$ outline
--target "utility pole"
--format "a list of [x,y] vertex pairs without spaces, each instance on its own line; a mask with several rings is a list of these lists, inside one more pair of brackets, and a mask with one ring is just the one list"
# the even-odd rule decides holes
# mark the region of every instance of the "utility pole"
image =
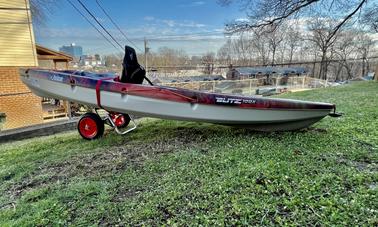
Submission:
[[147,41],[145,36],[144,41],[144,48],[145,54],[144,52],[145,64],[145,69],[147,74],[148,72],[148,64],[147,59],[148,61],[147,57],[148,51],[149,53],[149,48],[147,46]]

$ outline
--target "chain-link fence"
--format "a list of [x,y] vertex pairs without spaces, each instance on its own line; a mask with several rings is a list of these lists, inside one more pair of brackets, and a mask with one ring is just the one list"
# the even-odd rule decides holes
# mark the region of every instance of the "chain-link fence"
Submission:
[[[357,59],[348,59],[344,60],[336,59],[330,59],[324,62],[316,61],[310,61],[286,63],[277,63],[270,67],[295,68],[305,68],[307,72],[306,76],[310,76],[313,78],[320,78],[322,69],[324,71],[325,77],[328,81],[344,81],[356,78],[364,77],[378,70],[378,56],[370,56],[372,57]],[[200,65],[195,66],[152,66],[159,78],[169,78],[173,77],[178,78],[184,78],[188,76],[202,75],[206,74],[206,66]],[[224,65],[214,64],[210,74],[215,75],[221,75],[225,77],[231,65]],[[239,65],[235,63],[233,67],[236,68],[243,68],[247,67],[254,68],[259,68],[268,67],[268,65]]]
[[174,83],[161,83],[161,85],[175,87],[183,88],[187,89],[220,93],[232,94],[245,95],[250,95],[270,93],[280,93],[284,91],[290,91],[306,89],[319,88],[328,86],[328,83],[326,81],[305,76],[301,76],[297,77],[279,77],[270,79],[269,83],[266,82],[266,79],[255,79],[233,80],[207,81],[176,82]]

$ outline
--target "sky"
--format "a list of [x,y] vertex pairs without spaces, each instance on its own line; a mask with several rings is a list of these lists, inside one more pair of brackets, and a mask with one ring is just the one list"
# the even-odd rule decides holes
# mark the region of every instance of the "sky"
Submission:
[[[190,55],[200,55],[209,52],[216,52],[226,41],[223,32],[225,23],[235,20],[240,20],[246,17],[244,12],[240,10],[240,6],[235,4],[225,7],[218,4],[216,0],[98,0],[102,6],[127,36],[137,47],[137,52],[143,49],[143,40],[145,36],[149,46],[154,53],[162,46],[183,50]],[[83,47],[84,54],[107,54],[121,52],[106,41],[66,0],[59,0],[48,14],[46,21],[43,25],[34,25],[37,43],[56,50],[63,45],[74,43]],[[91,10],[99,21],[105,26],[121,45],[130,44],[116,28],[96,4],[96,0],[81,0]],[[86,13],[76,0],[71,0],[82,12]]]

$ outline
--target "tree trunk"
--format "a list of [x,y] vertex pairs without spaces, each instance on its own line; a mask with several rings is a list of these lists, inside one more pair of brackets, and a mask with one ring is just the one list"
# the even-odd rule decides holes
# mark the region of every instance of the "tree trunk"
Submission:
[[290,65],[292,63],[293,55],[293,48],[290,49],[289,61]]
[[370,70],[370,64],[369,60],[366,60],[366,71],[369,72]]
[[323,79],[325,80],[329,79],[326,77],[328,77],[327,72],[328,74],[328,68],[329,64],[327,56],[324,63],[325,64],[324,69],[323,75]]
[[347,62],[345,62],[344,65],[345,69],[346,68],[348,76],[348,79],[352,79],[353,76],[351,71],[351,67],[349,66]]
[[342,69],[342,65],[341,67],[339,63],[338,65],[336,75],[335,81],[343,80],[342,79],[341,77],[340,79],[340,74]]
[[319,75],[319,79],[324,79],[325,77],[325,71],[326,63],[325,65],[326,61],[326,52],[322,52],[322,56],[320,66]]

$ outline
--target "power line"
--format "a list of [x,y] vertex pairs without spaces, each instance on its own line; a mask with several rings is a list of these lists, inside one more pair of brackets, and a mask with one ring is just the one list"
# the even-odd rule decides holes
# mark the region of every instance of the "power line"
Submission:
[[109,32],[98,20],[88,8],[83,4],[81,0],[77,0],[81,5],[87,12],[97,23],[112,39],[121,49],[123,51],[124,51],[124,47],[112,36]]
[[121,29],[114,21],[111,17],[102,6],[99,1],[100,0],[96,0],[97,5],[99,6],[104,13],[109,19],[112,23],[125,38],[128,41],[136,48],[140,51],[143,52],[133,41],[131,41]]
[[[176,34],[178,35],[173,34],[162,36],[149,37],[149,40],[150,39],[158,41],[158,40],[165,41],[169,41],[173,39],[178,39],[186,37],[190,37],[195,38],[199,36],[212,35],[218,35],[222,33],[223,32],[217,31],[211,31],[209,32],[196,33],[186,34]],[[120,28],[102,6],[99,0],[96,0],[96,2],[99,7],[109,19],[112,23],[125,38],[136,48],[140,51],[143,52],[132,40],[127,37],[127,36]],[[81,0],[77,0],[87,12],[97,23],[112,39],[123,51],[123,47],[110,33],[101,23],[93,14],[84,4]]]
[[88,19],[74,4],[70,1],[72,0],[67,0],[68,3],[71,4],[72,7],[87,21],[97,32],[101,34],[103,38],[107,40],[114,48],[118,50],[118,49],[103,33]]

